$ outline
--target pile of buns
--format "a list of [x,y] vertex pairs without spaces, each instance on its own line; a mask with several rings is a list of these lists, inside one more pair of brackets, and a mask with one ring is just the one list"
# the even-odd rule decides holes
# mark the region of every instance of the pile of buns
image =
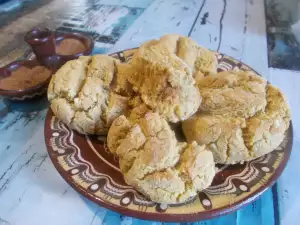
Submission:
[[[129,63],[122,63],[111,57],[104,55],[87,56],[68,62],[53,76],[48,89],[48,97],[53,113],[66,124],[80,133],[98,135],[107,134],[108,147],[112,153],[118,156],[120,168],[126,182],[155,202],[166,203],[174,203],[185,202],[210,185],[216,173],[215,163],[234,164],[254,159],[272,151],[281,143],[290,122],[290,112],[286,101],[280,90],[269,84],[261,77],[251,71],[231,71],[217,72],[218,62],[215,53],[198,45],[190,38],[177,35],[166,35],[157,40],[148,41],[138,48]],[[180,123],[187,142],[178,141],[171,126]]]

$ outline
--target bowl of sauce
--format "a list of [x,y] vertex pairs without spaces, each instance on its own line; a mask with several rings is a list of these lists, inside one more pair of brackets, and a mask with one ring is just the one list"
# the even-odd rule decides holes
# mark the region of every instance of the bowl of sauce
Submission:
[[55,68],[57,69],[61,67],[65,63],[70,60],[76,59],[81,56],[90,55],[93,49],[94,45],[93,40],[89,37],[78,33],[74,33],[56,34],[52,31],[46,28],[35,28],[26,33],[24,39],[31,47],[36,56],[36,57],[39,62],[47,67]]
[[4,97],[8,98],[12,100],[21,100],[30,99],[44,94],[46,91],[52,75],[55,71],[55,69],[50,69],[42,65],[36,60],[25,60],[21,61],[15,61],[1,68],[0,69],[0,95]]
[[79,34],[78,35],[74,33],[75,34],[67,34],[64,36],[60,36],[56,38],[56,47],[55,45],[56,54],[64,56],[76,55],[79,54],[83,55],[89,47],[89,41],[84,39],[85,38],[81,38]]

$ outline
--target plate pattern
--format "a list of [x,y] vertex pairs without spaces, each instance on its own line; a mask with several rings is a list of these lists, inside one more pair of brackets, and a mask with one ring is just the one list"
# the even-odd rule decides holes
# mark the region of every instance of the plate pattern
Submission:
[[[49,109],[45,124],[45,138],[49,154],[55,166],[64,178],[76,189],[90,199],[106,207],[127,215],[148,219],[171,221],[190,221],[210,218],[231,211],[256,198],[269,186],[275,181],[282,171],[289,157],[292,143],[292,125],[288,130],[284,140],[276,150],[269,154],[243,164],[226,166],[218,165],[218,172],[211,186],[204,191],[199,193],[196,197],[183,204],[165,205],[167,204],[158,204],[149,200],[124,182],[123,177],[119,170],[117,159],[107,149],[105,136],[96,137],[92,136],[84,136],[69,128],[56,118]],[[252,70],[242,63],[220,53],[216,53],[219,64],[218,69],[219,71],[240,69],[245,70]],[[131,49],[113,54],[112,56],[119,59],[124,62],[130,60],[135,50]]]

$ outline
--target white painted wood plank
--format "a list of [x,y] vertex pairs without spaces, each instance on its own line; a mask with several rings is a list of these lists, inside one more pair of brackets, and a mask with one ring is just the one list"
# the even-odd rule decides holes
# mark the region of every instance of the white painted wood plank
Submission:
[[265,77],[268,78],[268,72],[267,49],[264,12],[263,0],[247,0],[243,1],[237,0],[209,0],[211,1],[206,1],[193,30],[190,36],[197,41],[200,45],[223,53],[243,61]]
[[153,0],[101,0],[101,4],[114,5],[123,5],[129,7],[135,7],[146,8],[151,4]]
[[175,33],[184,35],[188,35],[191,28],[195,19],[202,4],[203,0],[188,0],[184,1],[174,0],[155,0],[145,11],[134,23],[119,40],[110,51],[111,52],[119,51],[124,49],[129,48],[137,47],[147,40],[158,38],[163,35],[171,33]]
[[222,11],[223,7],[222,2],[221,0],[213,0],[211,1],[205,1],[202,9],[197,20],[193,29],[190,36],[201,45],[212,50],[217,50],[219,41],[219,25]]
[[223,21],[220,22],[221,30],[219,40],[220,46],[219,51],[238,59],[241,58],[243,42],[244,32],[243,34],[244,28],[246,11],[245,2],[247,1],[233,0],[228,1],[223,1],[224,13]]
[[[0,218],[12,224],[34,225],[45,224],[71,224],[80,225],[89,224],[93,221],[101,225],[101,220],[106,212],[106,209],[99,207],[82,197],[69,186],[58,173],[53,166],[48,156],[44,141],[44,119],[31,121],[24,130],[15,131],[15,127],[21,127],[25,119],[20,119],[15,126],[9,128],[6,133],[14,134],[9,139],[11,143],[23,134],[31,133],[30,137],[24,137],[27,141],[9,149],[10,153],[1,163],[0,198]],[[34,130],[33,126],[34,122],[36,127]],[[41,113],[45,114],[45,110]],[[6,166],[6,170],[2,169]]]
[[266,33],[265,9],[263,0],[247,0],[246,7],[247,11],[247,15],[245,27],[245,31],[241,61],[242,61],[250,66],[269,80],[270,78],[268,66],[268,51]]
[[299,141],[300,139],[300,116],[299,118],[300,112],[300,91],[299,87],[300,79],[300,72],[292,71],[288,70],[276,69],[270,68],[270,82],[281,89],[286,96],[291,108],[292,118],[294,129],[294,135]]
[[241,54],[243,37],[243,32],[245,16],[245,1],[235,0],[214,0],[210,1],[206,1],[194,28],[190,36],[200,44],[213,50],[216,50],[236,58],[239,58]]
[[14,112],[9,114],[2,119],[4,123],[0,127],[0,133],[1,131],[0,140],[0,179],[0,187],[2,184],[4,179],[3,175],[4,171],[8,168],[20,157],[25,154],[27,149],[22,148],[35,134],[31,131],[36,129],[36,127],[42,126],[44,119],[44,113],[29,113],[27,119],[22,112]]
[[289,102],[291,108],[292,118],[294,133],[294,140],[292,153],[287,166],[285,170],[280,178],[278,183],[279,191],[280,214],[281,218],[281,224],[284,225],[296,224],[300,224],[299,220],[300,204],[300,194],[299,189],[300,185],[300,181],[297,176],[300,169],[299,158],[300,160],[300,116],[300,99],[299,101],[300,91],[298,85],[300,82],[300,72],[291,71],[278,69],[270,69],[270,82],[278,87],[283,91],[287,98]]

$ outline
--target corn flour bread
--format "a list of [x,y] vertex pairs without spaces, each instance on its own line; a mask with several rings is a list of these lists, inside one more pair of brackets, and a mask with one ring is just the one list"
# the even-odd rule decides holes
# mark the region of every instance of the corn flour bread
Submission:
[[109,148],[111,152],[119,157],[120,168],[126,182],[142,193],[153,201],[167,204],[183,202],[194,196],[200,191],[208,187],[211,183],[216,172],[212,153],[204,146],[200,146],[195,141],[189,144],[177,141],[174,134],[166,120],[162,118],[159,114],[151,112],[135,110],[142,113],[137,113],[128,117],[122,116],[115,119],[108,133],[107,139]]
[[267,82],[261,77],[251,72],[237,71],[224,71],[226,72],[221,72],[214,76],[208,76],[198,81],[197,84],[203,99],[200,109],[203,112],[215,115],[242,117],[248,118],[254,115],[259,111],[263,110],[267,104],[266,95],[266,88]]
[[203,97],[202,104],[198,113],[182,123],[183,132],[189,144],[194,141],[201,145],[205,144],[213,152],[216,163],[229,164],[233,164],[254,159],[272,151],[282,142],[286,130],[288,129],[290,120],[290,113],[289,108],[280,90],[269,84],[259,76],[249,72],[237,72],[230,71],[220,73],[215,76],[207,77],[203,78],[199,84],[199,89]]
[[55,115],[72,128],[83,134],[105,134],[114,118],[127,112],[128,106],[128,101],[134,94],[133,86],[137,94],[141,96],[141,104],[145,104],[146,107],[157,112],[170,122],[177,122],[188,118],[196,112],[201,102],[201,97],[198,89],[195,85],[195,77],[202,77],[206,75],[216,73],[217,61],[214,53],[197,45],[195,42],[188,38],[176,35],[168,35],[163,37],[158,41],[153,40],[145,43],[139,48],[134,56],[131,64],[121,64],[115,59],[105,55],[87,56],[68,62],[53,76],[48,89],[48,98],[51,104],[51,108]]
[[[242,71],[230,71],[217,73],[217,59],[215,53],[201,47],[189,38],[176,35],[166,35],[157,40],[152,40],[145,43],[137,50],[130,63],[123,64],[111,57],[103,55],[87,56],[68,62],[53,76],[48,89],[48,97],[53,114],[79,133],[100,135],[108,132],[107,143],[110,151],[119,158],[120,171],[124,176],[125,182],[155,202],[171,204],[185,202],[210,185],[216,173],[215,163],[234,164],[254,159],[272,151],[281,143],[290,122],[290,111],[282,93],[263,79],[254,73]],[[178,127],[183,130],[187,142],[178,141],[174,132]]]
[[283,140],[285,135],[285,131],[289,128],[291,118],[290,111],[289,107],[282,92],[277,88],[271,85],[267,85],[267,105],[264,112],[260,113],[253,117],[246,120],[246,127],[243,135],[246,145],[250,152],[250,159],[255,158],[268,153],[278,147]]
[[129,81],[133,86],[136,91],[140,94],[143,101],[149,108],[163,116],[168,122],[175,122],[185,120],[196,112],[201,102],[201,97],[196,86],[195,77],[202,77],[206,75],[217,71],[217,60],[214,54],[208,50],[202,48],[189,38],[183,37],[176,35],[167,35],[158,40],[152,40],[142,44],[133,57],[131,63],[133,71],[129,77]]
[[63,122],[79,132],[85,134],[102,134],[107,132],[111,124],[115,118],[123,114],[128,109],[128,101],[132,93],[132,89],[126,78],[128,69],[126,65],[120,63],[111,57],[103,55],[97,55],[93,56],[83,56],[76,60],[69,61],[61,67],[51,79],[48,89],[48,98],[50,102],[50,106],[55,116],[62,120]]

